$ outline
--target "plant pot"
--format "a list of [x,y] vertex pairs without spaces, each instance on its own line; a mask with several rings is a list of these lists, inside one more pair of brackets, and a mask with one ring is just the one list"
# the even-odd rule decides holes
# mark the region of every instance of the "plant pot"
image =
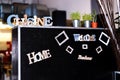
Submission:
[[92,28],[97,28],[98,23],[96,22],[92,22],[91,24]]
[[73,27],[79,27],[80,23],[80,20],[73,20]]
[[84,27],[89,28],[91,27],[91,21],[87,20],[85,21],[84,22]]

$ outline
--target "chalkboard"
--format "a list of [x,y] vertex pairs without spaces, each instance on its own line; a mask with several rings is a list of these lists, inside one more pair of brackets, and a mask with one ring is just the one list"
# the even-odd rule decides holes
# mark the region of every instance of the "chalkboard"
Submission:
[[13,41],[12,43],[13,47],[12,59],[13,65],[12,76],[12,80],[99,80],[99,77],[102,76],[107,73],[113,71],[117,69],[116,63],[116,59],[112,49],[111,39],[107,33],[107,29],[100,28],[94,29],[79,28],[63,27],[18,27],[13,29],[12,37]]

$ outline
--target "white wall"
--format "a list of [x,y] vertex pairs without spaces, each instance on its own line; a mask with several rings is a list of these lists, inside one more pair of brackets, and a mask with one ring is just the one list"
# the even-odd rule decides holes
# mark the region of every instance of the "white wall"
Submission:
[[40,0],[38,1],[42,4],[46,4],[49,8],[56,8],[60,10],[66,10],[67,14],[67,18],[71,18],[69,16],[71,12],[78,11],[82,14],[85,13],[91,13],[91,0]]
[[[23,2],[31,4],[33,3],[44,4],[48,6],[50,8],[55,8],[59,10],[65,10],[67,13],[67,17],[69,20],[70,16],[70,13],[76,11],[78,11],[82,14],[87,13],[91,13],[92,9],[94,9],[95,8],[96,10],[96,6],[98,9],[96,2],[98,0],[12,0],[12,2],[16,2],[25,3]],[[117,12],[116,4],[116,0],[114,0],[115,5],[114,3],[115,7],[114,5],[115,12]],[[11,0],[2,0],[0,1],[1,4],[1,2],[2,1],[6,3],[10,1]]]

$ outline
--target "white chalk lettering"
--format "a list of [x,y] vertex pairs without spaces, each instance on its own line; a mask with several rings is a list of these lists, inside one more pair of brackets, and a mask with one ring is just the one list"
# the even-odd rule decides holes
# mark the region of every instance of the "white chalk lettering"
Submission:
[[48,50],[43,50],[41,54],[41,52],[36,52],[38,53],[32,52],[27,54],[29,62],[29,64],[31,64],[44,60],[49,58],[52,57],[50,53],[50,52],[49,48]]
[[88,55],[82,56],[83,55],[78,55],[78,59],[81,60],[90,60],[90,61],[94,58],[90,57],[86,56]]

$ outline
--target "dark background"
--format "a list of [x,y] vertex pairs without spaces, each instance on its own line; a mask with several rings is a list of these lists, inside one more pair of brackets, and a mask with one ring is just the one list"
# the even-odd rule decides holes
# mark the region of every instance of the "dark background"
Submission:
[[[20,28],[20,36],[21,34],[20,42],[21,48],[20,46],[21,54],[21,80],[102,80],[104,79],[99,79],[104,77],[113,71],[114,71],[117,69],[115,57],[113,51],[112,52],[111,41],[108,46],[105,45],[98,40],[101,33],[102,32],[108,33],[107,32],[107,30],[101,29],[87,29],[63,28],[28,28],[22,27],[24,28]],[[27,54],[34,51],[35,53],[43,51],[41,50],[46,50],[49,49],[52,56],[51,58],[29,65],[29,61],[27,55],[25,54]],[[96,36],[96,41],[92,42],[85,42],[87,41],[79,42],[81,41],[75,42],[74,39],[73,34],[81,34],[85,35],[86,34],[91,34],[89,35],[95,34]],[[65,32],[69,38],[70,39],[60,46],[58,44],[55,39],[55,35],[56,36],[63,31],[65,31]],[[83,56],[87,55],[89,57],[93,57],[93,61],[78,60],[78,55],[82,55]],[[68,45],[75,49],[74,50],[72,54],[69,54],[69,53],[65,51]],[[97,54],[95,49],[99,46],[102,46],[103,50],[100,54]],[[86,50],[82,49],[82,44],[88,44],[88,49]]]

